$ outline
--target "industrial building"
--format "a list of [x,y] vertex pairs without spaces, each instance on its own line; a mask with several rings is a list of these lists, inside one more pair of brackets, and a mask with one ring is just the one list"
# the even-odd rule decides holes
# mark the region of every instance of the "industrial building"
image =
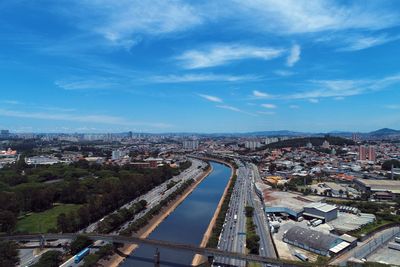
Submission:
[[318,196],[305,196],[288,192],[268,190],[264,190],[264,205],[266,213],[283,213],[296,220],[303,215],[304,207],[310,203],[319,202],[323,200],[323,198]]
[[303,216],[306,217],[310,217],[320,219],[325,221],[326,222],[336,219],[338,215],[338,211],[337,207],[329,204],[319,202],[313,202],[315,203],[310,203],[304,206]]
[[[384,198],[381,200],[388,199],[393,199],[397,196],[400,196],[400,181],[396,180],[371,179],[366,179],[358,178],[354,180],[354,184],[356,188],[357,188],[361,191],[366,193],[370,195],[376,194],[377,199],[381,196]],[[390,197],[388,197],[388,194],[382,194],[382,192],[384,192],[389,193]]]
[[335,235],[327,234],[317,231],[297,226],[294,226],[285,232],[283,236],[283,241],[287,243],[317,254],[325,256],[333,256],[338,254],[348,249],[352,244]]

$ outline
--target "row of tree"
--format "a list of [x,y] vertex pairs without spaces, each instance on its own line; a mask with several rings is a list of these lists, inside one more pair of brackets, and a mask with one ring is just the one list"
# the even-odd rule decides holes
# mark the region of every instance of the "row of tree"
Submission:
[[[61,218],[60,221],[69,221],[63,230],[73,231],[106,215],[131,200],[145,193],[179,173],[179,169],[174,169],[168,166],[164,166],[153,169],[141,169],[130,166],[113,166],[93,164],[88,164],[85,160],[69,165],[63,165],[33,169],[28,168],[22,171],[8,169],[0,170],[0,177],[4,177],[3,181],[12,180],[12,173],[17,174],[23,177],[28,177],[28,182],[24,182],[17,185],[0,183],[0,227],[1,232],[11,232],[15,227],[18,216],[22,213],[43,211],[52,207],[54,203],[63,203],[82,204],[81,208],[74,214],[64,214],[65,218]],[[32,175],[43,175],[47,177],[57,177],[60,181],[53,183],[45,183],[32,179]]]
[[[229,206],[230,201],[237,178],[236,174],[234,174],[229,185],[227,192],[222,204],[216,220],[214,226],[213,226],[211,235],[207,243],[207,247],[216,248],[218,245],[219,237],[223,228],[223,226]],[[236,169],[234,169],[234,173],[236,173]]]
[[141,228],[148,224],[149,221],[155,216],[159,214],[161,210],[165,207],[178,196],[182,194],[194,181],[195,180],[191,179],[184,182],[173,192],[165,198],[158,204],[151,209],[143,216],[129,224],[127,228],[120,232],[121,236],[122,235],[130,236],[133,232],[134,233],[138,232]]

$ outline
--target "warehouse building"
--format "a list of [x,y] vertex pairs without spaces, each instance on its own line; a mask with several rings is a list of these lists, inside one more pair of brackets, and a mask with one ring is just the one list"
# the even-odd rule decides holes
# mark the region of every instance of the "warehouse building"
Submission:
[[283,241],[294,246],[298,247],[317,254],[325,256],[334,256],[348,249],[352,245],[350,243],[340,238],[340,237],[329,234],[325,234],[321,232],[297,226],[294,226],[285,232],[283,236]]
[[310,203],[304,206],[304,210],[303,215],[304,217],[308,217],[320,219],[326,222],[336,219],[338,215],[338,210],[336,206],[330,205],[325,203],[317,202],[313,202],[315,203]]
[[395,199],[396,196],[400,196],[400,181],[396,180],[371,179],[364,179],[358,178],[354,180],[354,184],[359,190],[364,192],[370,195],[375,194],[377,199],[381,196],[382,196],[382,200],[390,199]]
[[264,199],[263,203],[265,208],[265,213],[287,214],[291,218],[295,220],[302,216],[302,214],[306,205],[315,202],[319,202],[323,200],[323,198],[318,196],[305,196],[288,192],[269,190],[264,190],[263,195],[264,193]]

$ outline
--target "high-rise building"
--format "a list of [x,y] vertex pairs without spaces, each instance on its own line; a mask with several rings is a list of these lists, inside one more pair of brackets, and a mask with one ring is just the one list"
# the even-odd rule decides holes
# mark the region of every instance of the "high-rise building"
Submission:
[[364,145],[360,145],[359,148],[359,160],[363,161],[367,160],[371,161],[375,161],[376,159],[376,154],[375,147],[373,146],[368,146],[368,147]]
[[199,141],[197,140],[187,140],[183,141],[183,148],[187,150],[197,150],[199,145]]
[[256,150],[254,149],[261,147],[261,143],[258,141],[246,141],[245,144],[245,148],[252,150]]
[[359,160],[364,161],[366,160],[367,153],[367,149],[366,146],[362,145],[360,145],[359,148]]
[[352,139],[355,143],[356,142],[359,140],[359,137],[357,133],[353,133],[352,135]]
[[376,156],[375,147],[373,146],[369,146],[368,149],[368,160],[370,161],[374,161],[376,160]]

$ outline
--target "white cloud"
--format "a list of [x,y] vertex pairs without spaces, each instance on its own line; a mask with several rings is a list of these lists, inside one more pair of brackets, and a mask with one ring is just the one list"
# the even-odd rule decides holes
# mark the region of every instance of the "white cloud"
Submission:
[[262,107],[269,109],[275,109],[277,106],[273,104],[269,104],[268,103],[264,104],[261,104]]
[[319,103],[319,99],[310,98],[308,101],[311,103],[315,103],[313,104]]
[[231,82],[250,81],[257,80],[261,77],[250,75],[235,75],[213,74],[185,74],[183,75],[174,75],[154,76],[150,77],[150,82],[163,83],[174,83],[197,82],[218,81],[223,82]]
[[214,96],[202,94],[199,94],[199,96],[209,101],[214,102],[222,103],[224,101],[221,98]]
[[184,31],[203,23],[203,18],[195,7],[183,1],[177,0],[151,0],[147,1],[133,0],[75,0],[75,5],[70,4],[63,10],[63,14],[71,17],[78,27],[87,31],[96,33],[102,36],[112,44],[120,45],[125,47],[134,45],[137,41],[137,37],[141,34],[148,35],[160,35],[174,33]]
[[114,125],[129,126],[138,126],[136,125],[148,126],[158,128],[167,128],[171,126],[171,125],[163,123],[134,122],[121,117],[112,116],[106,115],[86,115],[82,114],[76,115],[68,113],[52,113],[48,112],[44,113],[40,112],[30,112],[4,109],[0,109],[0,116],[7,117],[21,118],[34,119],[45,120],[62,121],[66,121],[88,123],[94,123]]
[[229,110],[237,112],[241,112],[243,111],[238,108],[228,105],[217,105],[216,107]]
[[98,78],[80,79],[82,78],[76,79],[71,79],[59,80],[55,81],[55,85],[63,89],[68,90],[80,90],[101,89],[109,89],[114,87],[118,84],[114,82],[103,78],[97,77]]
[[233,10],[240,18],[242,14],[247,18],[251,17],[250,22],[259,30],[263,29],[269,32],[285,34],[311,33],[329,31],[335,31],[355,29],[368,30],[375,30],[387,28],[396,25],[399,21],[399,12],[390,8],[390,5],[384,6],[380,5],[379,1],[341,3],[329,0],[310,1],[306,0],[246,0],[248,1],[237,0],[238,8]]
[[13,100],[1,100],[0,102],[5,104],[14,105],[18,105],[23,104],[19,101]]
[[248,112],[242,110],[236,107],[228,105],[218,105],[215,107],[228,110],[241,113],[246,114],[252,116],[256,116],[255,114]]
[[301,49],[299,45],[295,44],[295,46],[294,44],[290,50],[290,54],[288,56],[287,60],[287,64],[290,68],[291,67],[300,60]]
[[190,50],[185,52],[179,56],[175,58],[181,62],[184,68],[191,69],[211,67],[227,64],[234,61],[252,58],[255,59],[270,60],[278,57],[282,55],[285,50],[284,49],[265,47],[259,47],[235,44],[221,44],[215,45],[203,50]]
[[284,70],[277,70],[273,72],[276,73],[274,74],[284,77],[291,76],[295,74],[295,73],[290,71]]
[[313,80],[309,82],[312,82],[306,86],[312,88],[304,91],[288,95],[278,96],[278,98],[301,99],[335,97],[340,99],[344,97],[353,96],[374,92],[383,90],[388,87],[392,85],[400,83],[400,74],[388,76],[378,79],[370,79],[348,80]]
[[268,111],[257,111],[258,114],[269,115],[274,115],[275,113],[276,112]]
[[269,98],[272,96],[267,93],[256,90],[255,89],[252,93],[254,97],[259,98]]
[[391,104],[383,106],[388,109],[392,109],[395,110],[400,109],[400,105],[398,104]]
[[296,109],[301,108],[297,105],[290,105],[289,108],[292,109]]
[[373,36],[364,36],[356,35],[345,38],[344,39],[343,41],[338,42],[342,42],[344,47],[337,49],[340,51],[357,51],[381,45],[390,42],[395,41],[400,39],[400,35],[394,36],[389,36],[386,34],[381,34],[383,35]]

